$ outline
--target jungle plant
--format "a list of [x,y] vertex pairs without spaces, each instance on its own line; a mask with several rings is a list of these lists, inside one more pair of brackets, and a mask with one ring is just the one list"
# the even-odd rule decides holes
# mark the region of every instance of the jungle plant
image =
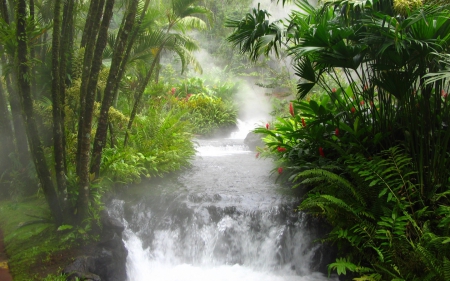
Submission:
[[[406,143],[409,154],[421,156],[412,158],[419,175],[419,180],[424,187],[442,186],[449,176],[444,168],[448,160],[447,151],[450,134],[445,128],[449,116],[448,105],[441,95],[448,87],[448,80],[437,80],[427,83],[424,78],[426,74],[436,72],[440,69],[440,58],[436,54],[448,51],[450,36],[449,12],[447,6],[425,5],[409,12],[407,16],[396,16],[389,1],[346,2],[336,1],[327,2],[316,9],[305,1],[295,1],[301,10],[293,12],[283,28],[283,22],[268,23],[269,14],[265,11],[256,9],[241,20],[229,20],[228,25],[237,29],[228,39],[255,60],[262,54],[266,54],[272,51],[278,53],[283,44],[289,44],[289,51],[295,60],[296,75],[301,79],[298,85],[298,99],[304,98],[313,87],[318,84],[344,107],[353,103],[351,111],[362,127],[371,130],[370,135],[375,136],[381,134],[379,146],[385,149],[398,142]],[[334,80],[339,91],[334,91],[324,79],[325,73]],[[287,34],[284,40],[283,33]]]
[[[299,206],[299,210],[306,210],[312,214],[324,217],[334,227],[325,240],[336,242],[346,255],[329,265],[329,270],[337,270],[338,274],[345,274],[347,270],[357,273],[360,277],[353,280],[447,280],[449,276],[449,260],[448,231],[442,227],[448,223],[450,213],[447,208],[450,203],[447,193],[422,194],[417,179],[417,172],[413,170],[412,160],[398,147],[393,147],[369,160],[362,155],[354,154],[347,157],[345,168],[338,173],[331,172],[326,169],[310,169],[297,174],[294,178],[297,187],[302,185],[315,186],[308,192],[308,196]],[[446,209],[441,216],[436,217],[435,209]]]
[[237,118],[237,110],[231,101],[224,101],[220,98],[215,96],[211,96],[203,93],[187,95],[186,97],[181,99],[175,97],[175,102],[178,107],[185,109],[188,113],[182,118],[191,124],[192,132],[203,136],[210,136],[220,131],[227,130],[234,128]]
[[189,162],[195,154],[194,145],[191,140],[193,135],[190,132],[191,128],[188,122],[183,121],[183,116],[187,113],[185,109],[171,107],[169,102],[162,97],[152,99],[151,105],[145,115],[138,115],[136,122],[130,133],[130,141],[129,146],[132,147],[132,153],[139,165],[136,169],[140,169],[139,166],[143,167],[141,175],[146,176],[160,176],[165,173],[177,170],[189,165]]
[[[336,228],[330,233],[329,240],[342,242],[342,257],[329,267],[344,275],[348,269],[359,276],[354,280],[447,280],[449,271],[448,232],[442,225],[448,225],[448,192],[450,174],[448,170],[450,133],[447,129],[450,115],[447,102],[448,78],[444,72],[439,73],[443,66],[440,53],[448,53],[450,38],[449,8],[445,5],[426,4],[404,9],[401,15],[395,12],[391,1],[328,1],[316,9],[306,1],[295,1],[301,10],[292,12],[289,20],[269,23],[267,11],[255,9],[241,20],[233,19],[227,23],[236,30],[228,39],[255,61],[261,54],[276,53],[286,45],[293,59],[298,78],[298,100],[304,99],[314,86],[320,85],[330,98],[328,102],[315,102],[294,101],[290,109],[291,117],[283,118],[255,131],[265,134],[269,154],[283,162],[283,169],[292,171],[292,179],[312,190],[299,208],[325,217]],[[335,88],[328,83],[325,77],[333,79]]]

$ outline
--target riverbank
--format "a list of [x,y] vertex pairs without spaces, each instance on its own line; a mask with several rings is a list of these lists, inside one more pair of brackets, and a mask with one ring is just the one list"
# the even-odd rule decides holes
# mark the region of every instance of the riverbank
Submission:
[[[82,253],[84,247],[76,238],[72,233],[57,230],[56,226],[50,223],[44,199],[34,197],[21,202],[16,202],[8,200],[4,200],[0,201],[0,227],[3,231],[4,243],[5,251],[0,251],[6,255],[0,257],[0,264],[2,258],[8,257],[9,276],[14,278],[14,281],[29,280],[43,280],[47,281],[64,279],[58,278],[63,268],[72,262],[75,257]],[[7,276],[0,275],[0,280],[13,280]]]

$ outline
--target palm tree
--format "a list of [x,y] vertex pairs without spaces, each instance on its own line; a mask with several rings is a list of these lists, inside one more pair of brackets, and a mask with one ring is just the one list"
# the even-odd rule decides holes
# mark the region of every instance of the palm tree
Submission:
[[[186,31],[192,29],[202,29],[206,28],[206,23],[198,16],[203,15],[210,17],[211,13],[205,7],[193,5],[198,1],[194,0],[172,0],[170,9],[166,12],[167,22],[162,26],[156,25],[156,21],[149,19],[149,23],[155,23],[155,25],[149,24],[148,29],[143,31],[142,40],[142,44],[151,44],[146,46],[147,51],[141,52],[141,59],[151,54],[151,65],[146,71],[146,75],[138,89],[125,136],[124,145],[127,145],[128,137],[128,132],[131,128],[144,92],[147,85],[155,74],[155,70],[160,61],[162,55],[164,51],[168,51],[175,52],[180,59],[182,66],[182,71],[185,70],[188,64],[192,64],[199,70],[199,65],[191,53],[199,48],[193,39],[185,34]],[[143,45],[138,45],[136,51],[143,47]],[[139,52],[134,53],[139,55]]]

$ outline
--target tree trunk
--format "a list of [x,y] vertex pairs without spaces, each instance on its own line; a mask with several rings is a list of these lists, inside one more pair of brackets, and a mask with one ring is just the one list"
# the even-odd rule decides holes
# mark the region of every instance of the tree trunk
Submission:
[[7,24],[9,24],[9,15],[8,8],[6,0],[1,0],[0,7],[0,15]]
[[[104,1],[93,0],[90,3],[87,19],[87,20],[84,27],[81,41],[80,46],[81,48],[86,47],[88,41],[93,40],[95,41],[97,34],[97,28],[99,27],[94,27],[100,23],[101,16],[101,12],[103,9]],[[100,13],[97,12],[100,11]],[[100,15],[100,17],[97,16]]]
[[[0,80],[0,155],[3,156],[0,162],[0,177],[4,176],[7,169],[11,167],[12,163],[9,157],[9,153],[14,152],[14,144],[13,133],[9,113],[7,101],[4,90],[2,82]],[[4,183],[0,189],[0,194],[2,193],[2,189],[5,187]]]
[[25,125],[29,143],[29,145],[33,160],[43,192],[51,212],[55,219],[55,221],[59,226],[62,222],[62,215],[57,196],[45,158],[45,155],[42,147],[33,113],[33,101],[31,96],[29,76],[29,68],[27,40],[26,25],[26,4],[25,0],[17,0],[16,14],[17,22],[16,28],[17,46],[17,60],[18,82],[20,99],[25,119]]
[[133,0],[130,4],[128,11],[119,30],[118,37],[116,42],[111,65],[106,85],[98,122],[94,143],[91,170],[98,178],[99,175],[102,151],[106,144],[107,133],[108,129],[108,113],[114,98],[114,92],[118,85],[122,77],[119,77],[120,67],[125,67],[124,60],[124,53],[128,40],[128,36],[131,32],[133,28],[135,20],[137,9],[138,0]]
[[[9,102],[12,118],[14,134],[17,150],[11,150],[17,152],[18,160],[21,166],[24,167],[28,164],[30,160],[30,156],[28,150],[28,146],[24,124],[19,98],[17,95],[17,87],[16,89],[17,82],[16,73],[16,69],[13,69],[9,74],[5,76],[6,86],[8,92]],[[1,15],[6,24],[10,25],[10,16],[7,5],[6,0],[2,0],[1,7]],[[1,58],[2,65],[5,66],[12,61],[13,61],[12,57],[6,56],[8,55],[3,55]],[[10,56],[14,56],[11,53]]]
[[18,89],[15,87],[18,83],[16,75],[16,70],[14,69],[6,78],[6,82],[7,88],[12,117],[15,138],[17,150],[18,159],[22,167],[26,167],[30,160],[30,153],[28,150],[28,146],[25,128],[24,127],[24,120],[18,95]]
[[[37,84],[36,79],[36,67],[34,63],[33,63],[30,70],[31,74],[31,92],[34,97],[34,98],[38,98]],[[35,26],[35,5],[34,0],[29,0],[29,5],[30,19],[32,23],[32,26]],[[30,46],[30,57],[31,61],[34,61],[36,54],[36,47],[34,46]]]
[[[119,81],[121,80],[126,70],[126,65],[128,62],[129,57],[133,46],[136,40],[136,38],[140,30],[140,27],[143,20],[146,14],[150,1],[151,0],[146,0],[137,25],[133,28],[131,36],[129,40],[128,39],[128,43],[122,63],[119,69],[119,73],[118,75]],[[113,106],[115,107],[117,106],[119,89],[119,82],[114,90],[114,97]]]
[[107,44],[108,30],[109,24],[113,14],[114,0],[107,0],[105,6],[103,17],[96,44],[92,62],[92,66],[89,77],[89,81],[85,97],[84,119],[79,125],[81,128],[81,136],[79,136],[81,142],[78,153],[80,156],[78,166],[79,164],[79,191],[77,203],[78,221],[81,222],[88,216],[90,183],[90,175],[89,171],[90,157],[91,134],[96,88],[97,88],[98,76],[101,68],[103,51]]
[[60,68],[63,72],[65,76],[61,76],[62,81],[60,81],[61,91],[61,99],[64,105],[65,103],[65,91],[66,87],[70,87],[70,81],[69,76],[71,76],[71,67],[73,55],[74,29],[74,18],[75,0],[64,0],[64,6],[62,26],[61,36],[60,59]]
[[[83,132],[82,132],[85,115],[85,100],[92,66],[92,62],[98,31],[100,27],[100,22],[104,4],[106,0],[101,0],[97,1],[92,1],[91,6],[94,5],[94,8],[89,10],[90,14],[86,17],[88,18],[85,28],[85,32],[91,35],[85,39],[88,41],[86,42],[84,56],[80,92],[80,109],[77,143],[77,151],[76,160],[77,164],[76,169],[77,174],[81,173],[80,172],[80,161],[81,155],[79,154],[82,150],[81,148]],[[92,2],[98,2],[96,6]],[[90,30],[86,31],[87,27]]]
[[61,24],[61,0],[55,0],[54,5],[53,31],[52,38],[52,91],[51,89],[52,97],[53,135],[53,139],[55,163],[55,171],[59,197],[60,201],[60,205],[63,210],[66,210],[66,200],[67,195],[66,180],[63,135],[64,121],[62,115],[62,103],[60,94],[61,88],[61,81],[64,76],[64,70],[60,69],[60,46]]
[[[73,34],[74,30],[73,26],[74,18],[73,12],[75,3],[74,4],[74,0],[68,0],[64,2],[64,7],[61,31],[61,39],[59,51],[59,65],[60,73],[59,80],[59,92],[61,107],[61,120],[60,124],[62,133],[62,139],[64,166],[64,171],[67,175],[67,166],[66,143],[66,138],[65,115],[64,109],[66,104],[66,87],[70,87],[70,78],[69,80],[70,67],[67,66],[71,64],[73,49]],[[67,188],[65,188],[64,197],[62,200],[67,201],[68,199]]]
[[[158,50],[158,51],[146,76],[141,86],[138,88],[137,95],[130,117],[125,134],[124,145],[124,147],[127,146],[128,138],[129,134],[128,133],[131,129],[131,127],[133,123],[141,100],[146,87],[150,80],[157,63],[159,57],[162,49],[162,47]],[[162,46],[166,43],[164,42],[162,45]]]

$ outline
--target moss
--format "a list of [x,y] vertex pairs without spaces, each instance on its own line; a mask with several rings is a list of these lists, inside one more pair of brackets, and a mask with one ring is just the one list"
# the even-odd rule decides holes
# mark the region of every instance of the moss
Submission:
[[74,236],[74,232],[62,231],[57,231],[57,227],[51,223],[47,206],[43,198],[32,198],[22,202],[14,202],[6,200],[0,202],[0,226],[3,230],[4,234],[4,240],[9,261],[8,261],[11,273],[15,281],[28,280],[56,280],[50,276],[58,277],[62,268],[67,265],[75,254],[75,246],[79,245],[78,238]]
[[421,0],[394,0],[393,5],[393,6],[395,10],[396,11],[402,15],[406,15],[411,11],[413,11],[417,9],[422,6],[423,6],[423,1]]

